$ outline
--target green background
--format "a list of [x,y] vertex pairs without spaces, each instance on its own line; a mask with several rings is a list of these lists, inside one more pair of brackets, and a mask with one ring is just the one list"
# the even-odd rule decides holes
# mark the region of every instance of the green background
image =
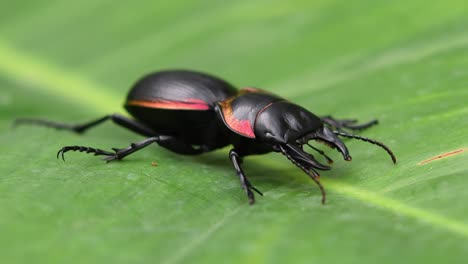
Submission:
[[[468,127],[468,15],[466,1],[247,1],[131,1],[63,1],[39,0],[2,3],[0,14],[0,263],[447,263],[465,263],[468,258],[468,165],[466,152],[422,165],[417,163],[443,153],[467,148]],[[148,72],[168,68],[186,68],[200,70],[221,76],[237,86],[257,86],[279,94],[321,115],[330,114],[340,118],[355,117],[363,121],[378,117],[381,124],[361,134],[383,141],[393,149],[399,161],[395,167],[383,150],[363,142],[346,140],[353,157],[352,163],[343,161],[336,151],[327,151],[335,160],[333,170],[322,173],[322,182],[328,192],[328,204],[321,206],[319,191],[310,179],[279,154],[246,158],[245,169],[254,185],[265,193],[253,207],[249,205],[227,156],[228,148],[198,157],[179,156],[157,147],[145,149],[123,161],[106,164],[91,155],[70,152],[66,163],[55,159],[55,152],[64,145],[82,145],[102,148],[123,147],[142,138],[107,123],[83,136],[37,127],[10,128],[15,117],[41,117],[72,122],[85,121],[114,112],[123,112],[121,105],[128,89],[136,79]]]

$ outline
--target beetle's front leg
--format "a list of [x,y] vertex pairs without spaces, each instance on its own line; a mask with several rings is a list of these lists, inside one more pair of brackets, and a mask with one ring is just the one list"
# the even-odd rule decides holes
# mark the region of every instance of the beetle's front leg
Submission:
[[335,129],[340,131],[344,129],[355,130],[363,130],[368,128],[374,125],[378,124],[378,120],[375,119],[365,123],[361,124],[357,124],[358,121],[355,119],[336,119],[331,116],[325,116],[321,117],[322,122]]
[[250,183],[245,175],[241,166],[242,160],[238,153],[233,149],[229,152],[229,156],[232,163],[240,179],[241,185],[242,187],[246,192],[249,199],[249,204],[254,204],[255,202],[254,194],[253,194],[252,190],[263,196],[263,194],[256,188]]

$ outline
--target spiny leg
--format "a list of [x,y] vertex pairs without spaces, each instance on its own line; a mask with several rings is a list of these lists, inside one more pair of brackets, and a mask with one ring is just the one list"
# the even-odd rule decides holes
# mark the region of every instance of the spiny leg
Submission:
[[137,143],[132,143],[126,148],[120,149],[116,148],[112,148],[114,152],[107,151],[90,147],[80,146],[69,146],[63,147],[57,154],[57,158],[61,155],[64,160],[64,153],[71,151],[77,151],[89,153],[93,153],[95,155],[108,156],[103,159],[108,162],[115,160],[120,160],[129,155],[153,143],[157,143],[166,148],[175,152],[182,154],[198,154],[206,150],[202,148],[198,149],[193,148],[192,146],[181,141],[173,137],[167,136],[161,135],[163,136],[151,137]]
[[245,175],[241,166],[242,160],[241,158],[235,150],[236,149],[232,149],[229,153],[229,156],[232,163],[240,179],[241,184],[243,189],[245,190],[249,199],[249,204],[254,204],[255,202],[254,194],[253,194],[252,190],[263,196],[263,194],[249,182]]
[[95,154],[93,155],[98,156],[111,156],[115,155],[115,153],[103,150],[90,147],[80,146],[68,146],[64,147],[57,152],[57,159],[58,157],[59,159],[60,155],[65,162],[64,153],[65,153],[69,151],[77,151],[82,152]]
[[64,161],[64,154],[69,151],[77,151],[89,153],[94,153],[95,156],[99,155],[104,156],[108,156],[102,159],[108,162],[115,160],[120,160],[134,152],[147,146],[152,143],[160,141],[160,137],[151,137],[137,143],[132,143],[129,147],[122,149],[112,148],[114,152],[107,151],[90,147],[80,146],[66,146],[59,150],[57,154],[57,159],[61,155]]
[[344,129],[355,130],[363,130],[375,125],[378,124],[378,120],[375,119],[365,123],[361,124],[356,124],[358,121],[354,119],[336,119],[331,116],[323,116],[325,117],[321,117],[322,121],[323,122],[331,127],[340,131]]
[[141,135],[150,137],[159,135],[156,132],[137,121],[123,116],[118,114],[111,114],[95,120],[88,122],[80,124],[69,124],[58,122],[51,121],[47,120],[37,119],[22,118],[14,120],[13,126],[24,125],[28,124],[35,125],[43,126],[53,128],[60,130],[65,130],[81,134],[94,127],[108,120],[112,121],[116,124],[132,131]]
[[137,143],[132,143],[126,148],[121,149],[115,148],[111,148],[113,149],[115,153],[113,156],[109,156],[103,159],[107,162],[115,160],[120,160],[129,155],[139,150],[144,148],[149,145],[156,142],[160,142],[161,141],[160,137],[151,137]]

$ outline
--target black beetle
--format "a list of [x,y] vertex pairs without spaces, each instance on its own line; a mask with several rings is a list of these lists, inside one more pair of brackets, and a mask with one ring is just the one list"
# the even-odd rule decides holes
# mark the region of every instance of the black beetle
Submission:
[[347,147],[338,136],[358,139],[375,144],[385,149],[395,164],[397,160],[391,150],[384,144],[371,139],[347,133],[346,130],[361,130],[377,124],[377,120],[358,125],[356,120],[338,120],[329,116],[319,117],[307,110],[278,96],[256,88],[245,88],[238,91],[229,83],[219,78],[204,73],[182,70],[170,70],[158,72],[145,76],[136,83],[130,91],[125,102],[125,108],[136,119],[131,119],[118,114],[112,114],[87,123],[70,125],[38,119],[17,119],[14,124],[31,123],[81,133],[107,120],[111,120],[116,124],[148,138],[122,149],[113,148],[113,152],[84,146],[65,146],[56,154],[64,159],[64,153],[70,151],[78,151],[105,156],[104,160],[108,161],[119,160],[153,143],[157,144],[179,154],[195,155],[221,148],[230,145],[234,146],[228,154],[251,204],[255,202],[252,190],[262,195],[248,180],[241,166],[243,156],[276,152],[281,153],[302,170],[318,185],[322,193],[322,203],[325,203],[326,193],[319,180],[319,175],[316,170],[331,170],[330,166],[319,163],[311,154],[304,151],[302,146],[307,145],[326,158],[329,164],[333,162],[324,152],[307,143],[311,140],[318,141],[338,150],[346,161],[351,160]]

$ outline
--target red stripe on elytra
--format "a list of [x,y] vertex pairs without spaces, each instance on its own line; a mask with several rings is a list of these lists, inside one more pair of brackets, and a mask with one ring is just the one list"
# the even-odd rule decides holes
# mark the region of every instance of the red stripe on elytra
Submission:
[[231,98],[226,100],[218,103],[220,104],[223,117],[223,118],[228,127],[237,133],[245,136],[251,138],[255,138],[255,135],[253,130],[252,125],[249,120],[240,120],[234,117],[232,107],[232,101],[236,98],[234,97]]
[[190,98],[185,100],[185,102],[165,100],[161,99],[154,100],[150,101],[140,100],[131,100],[127,102],[127,105],[136,106],[141,106],[145,107],[162,109],[185,110],[209,110],[210,106],[202,100]]
[[255,135],[251,124],[249,120],[239,120],[234,117],[231,111],[231,114],[224,115],[226,123],[233,129],[237,132],[241,134],[251,138],[255,138]]

